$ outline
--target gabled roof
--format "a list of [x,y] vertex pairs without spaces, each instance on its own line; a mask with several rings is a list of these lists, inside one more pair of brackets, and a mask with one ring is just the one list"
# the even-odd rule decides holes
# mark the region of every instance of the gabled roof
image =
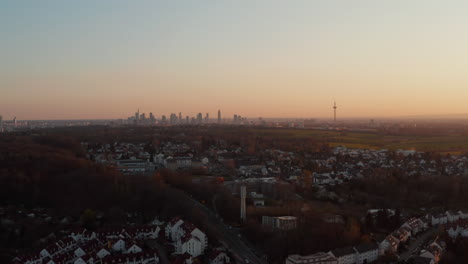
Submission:
[[418,256],[413,258],[413,263],[416,264],[430,264],[432,260],[433,259]]
[[369,251],[378,250],[378,248],[377,244],[371,243],[367,243],[369,244],[362,244],[355,247],[353,248],[359,253],[364,253]]
[[338,258],[344,256],[355,254],[356,252],[353,247],[344,247],[346,248],[342,248],[336,249],[331,251],[334,256]]

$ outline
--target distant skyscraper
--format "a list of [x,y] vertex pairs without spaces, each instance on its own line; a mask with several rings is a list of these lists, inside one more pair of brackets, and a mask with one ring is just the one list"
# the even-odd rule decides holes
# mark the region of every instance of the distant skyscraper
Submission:
[[140,118],[139,108],[138,110],[135,114],[135,120],[138,122]]
[[221,123],[221,110],[218,110],[218,123]]
[[205,122],[208,122],[209,120],[209,113],[206,113],[205,118]]
[[202,113],[198,113],[197,116],[197,123],[202,123],[203,118]]
[[181,124],[182,120],[182,115],[180,111],[179,113],[179,121]]
[[167,120],[165,115],[162,115],[162,123],[164,123],[165,124]]
[[156,119],[155,118],[152,112],[149,113],[149,118],[151,123],[154,123]]
[[15,116],[13,119],[14,127],[17,127],[17,120]]
[[190,120],[189,116],[186,116],[186,123],[189,124]]
[[178,119],[177,115],[175,113],[171,113],[170,118],[170,123],[172,124],[176,124]]
[[336,122],[336,108],[337,110],[336,102],[334,102],[334,107],[333,105],[334,113],[334,122]]
[[145,122],[146,121],[146,117],[145,113],[142,113],[140,118],[141,120],[141,121]]

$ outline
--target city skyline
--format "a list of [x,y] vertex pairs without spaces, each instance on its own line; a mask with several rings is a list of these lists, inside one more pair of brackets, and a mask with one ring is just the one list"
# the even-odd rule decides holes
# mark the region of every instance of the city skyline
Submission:
[[247,117],[306,118],[333,118],[329,103],[336,99],[340,105],[340,118],[380,118],[419,115],[468,114],[465,101],[468,96],[466,68],[468,61],[468,37],[465,32],[468,22],[466,1],[392,1],[381,3],[365,0],[352,1],[262,1],[234,3],[228,1],[206,2],[111,1],[83,1],[72,3],[49,1],[5,1],[0,4],[0,30],[5,39],[0,45],[0,113],[6,121],[16,116],[22,120],[63,119],[115,119],[124,117],[138,106],[156,113],[171,113],[174,109],[192,116],[202,110],[215,116],[215,111],[221,107],[228,117],[237,112]]

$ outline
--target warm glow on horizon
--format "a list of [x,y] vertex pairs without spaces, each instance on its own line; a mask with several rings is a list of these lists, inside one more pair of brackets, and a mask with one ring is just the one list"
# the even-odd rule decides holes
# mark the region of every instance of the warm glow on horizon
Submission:
[[215,116],[220,108],[224,118],[231,118],[234,113],[249,117],[278,117],[333,118],[333,100],[337,101],[339,118],[360,117],[370,118],[468,113],[466,101],[468,97],[468,35],[465,31],[468,27],[468,1],[373,1],[369,0],[285,1],[188,1],[6,1],[0,4],[0,29],[2,36],[0,47],[0,115],[7,119],[84,119],[127,118],[139,108],[141,112],[152,112],[158,117],[175,113],[192,116],[200,112]]

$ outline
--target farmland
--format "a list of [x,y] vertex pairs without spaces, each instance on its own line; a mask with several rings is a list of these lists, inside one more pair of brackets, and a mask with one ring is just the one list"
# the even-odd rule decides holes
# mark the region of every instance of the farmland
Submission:
[[251,128],[248,132],[257,136],[283,138],[311,140],[328,143],[332,147],[342,145],[351,148],[386,149],[395,150],[399,149],[423,151],[430,151],[444,153],[461,153],[468,152],[468,135],[445,135],[441,136],[393,135],[387,135],[376,133],[368,133],[345,131],[347,132],[337,131],[313,130],[281,129],[271,129]]

